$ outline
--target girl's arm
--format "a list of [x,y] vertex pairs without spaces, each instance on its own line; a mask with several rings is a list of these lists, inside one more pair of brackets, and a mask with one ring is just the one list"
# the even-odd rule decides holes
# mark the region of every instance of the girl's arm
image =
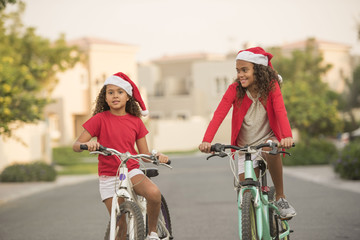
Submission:
[[272,92],[273,98],[273,104],[274,112],[276,116],[281,133],[281,136],[280,145],[285,148],[291,148],[291,147],[294,142],[292,136],[291,128],[287,115],[287,113],[280,88],[277,82],[276,81],[275,89],[273,93]]
[[94,141],[90,141],[92,138],[91,134],[86,130],[84,130],[79,137],[75,142],[73,145],[73,149],[75,152],[79,152],[84,151],[80,149],[80,145],[82,144],[86,144],[88,146],[88,150],[91,151],[97,151],[95,150],[99,149],[100,145],[99,143]]
[[[136,139],[136,144],[140,155],[141,154],[146,154],[150,155],[151,153],[149,151],[146,139],[147,138],[143,137],[137,140]],[[167,163],[169,158],[167,158],[169,157],[160,153],[157,154],[160,163]],[[142,159],[145,161],[146,161],[146,159]]]
[[236,88],[237,84],[231,84],[228,88],[213,115],[213,117],[209,124],[204,136],[203,141],[204,142],[211,143],[217,131],[233,104],[236,98]]

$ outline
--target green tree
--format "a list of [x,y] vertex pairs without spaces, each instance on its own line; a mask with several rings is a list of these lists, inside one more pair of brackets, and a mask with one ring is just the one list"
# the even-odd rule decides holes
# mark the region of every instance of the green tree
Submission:
[[280,73],[284,80],[282,90],[288,114],[289,120],[293,128],[298,128],[302,136],[311,136],[330,135],[335,134],[342,130],[343,124],[337,109],[338,101],[335,93],[329,89],[328,85],[320,79],[331,67],[331,65],[324,65],[322,55],[317,52],[316,43],[315,39],[308,39],[304,50],[296,50],[292,52],[291,57],[286,57],[282,54],[281,49],[277,48],[272,49],[276,57],[273,62],[276,70]]
[[[352,80],[348,79],[346,79],[346,83],[348,91],[347,94],[342,95],[342,99],[341,110],[348,114],[350,120],[347,127],[344,131],[349,131],[350,133],[358,128],[359,128],[359,124],[356,118],[354,113],[354,109],[359,108],[360,108],[360,94],[359,96],[360,88],[360,65],[359,65],[354,69],[353,73]],[[350,141],[353,138],[350,134]]]
[[75,65],[80,59],[78,50],[74,47],[67,46],[64,35],[60,36],[55,42],[51,42],[47,39],[37,35],[34,28],[28,27],[24,27],[21,21],[21,16],[25,9],[25,5],[19,1],[17,11],[6,14],[3,10],[0,10],[0,135],[7,136],[11,136],[12,130],[17,127],[22,123],[33,123],[42,118],[43,109],[49,101],[49,96],[56,83],[56,73],[67,70]]
[[5,8],[8,3],[14,4],[14,2],[15,4],[17,0],[0,0],[0,11]]

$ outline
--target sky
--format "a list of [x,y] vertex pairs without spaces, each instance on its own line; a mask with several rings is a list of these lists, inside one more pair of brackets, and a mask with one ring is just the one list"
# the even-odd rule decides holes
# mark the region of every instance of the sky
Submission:
[[30,27],[35,27],[38,35],[54,40],[64,33],[67,40],[85,37],[95,37],[126,44],[139,46],[137,57],[138,61],[145,61],[155,59],[167,55],[194,53],[218,53],[223,54],[233,51],[238,51],[242,49],[245,43],[267,47],[304,40],[312,36],[320,40],[348,44],[353,54],[360,54],[360,43],[357,39],[357,25],[360,21],[360,0],[210,0],[66,0],[22,0],[27,4],[23,19],[25,26]]

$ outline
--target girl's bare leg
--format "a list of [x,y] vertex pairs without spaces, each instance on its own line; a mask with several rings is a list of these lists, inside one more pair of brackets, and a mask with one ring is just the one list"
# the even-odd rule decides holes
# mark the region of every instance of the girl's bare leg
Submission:
[[136,194],[140,195],[146,198],[147,202],[147,210],[148,218],[149,230],[149,234],[152,232],[157,232],[157,222],[160,210],[161,204],[161,195],[160,191],[156,185],[148,178],[143,175],[135,175],[135,176],[131,178],[131,180],[134,185],[134,189],[136,193]]
[[281,198],[285,198],[283,184],[283,175],[282,160],[279,154],[275,155],[271,155],[267,154],[265,158],[268,164],[269,171],[271,175],[272,180],[274,184],[276,193],[276,200],[278,200]]

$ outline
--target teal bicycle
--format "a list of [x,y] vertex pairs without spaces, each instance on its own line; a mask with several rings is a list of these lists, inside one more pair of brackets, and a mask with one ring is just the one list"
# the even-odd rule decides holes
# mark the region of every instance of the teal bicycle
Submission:
[[[206,158],[208,159],[215,156],[224,157],[229,157],[231,169],[234,175],[236,184],[235,184],[238,195],[238,199],[239,235],[240,239],[248,240],[259,239],[272,239],[276,240],[280,239],[289,240],[291,231],[288,221],[292,218],[284,219],[280,218],[280,214],[278,209],[275,205],[275,187],[269,187],[267,183],[267,166],[266,161],[262,159],[259,163],[260,174],[258,179],[255,173],[251,156],[251,154],[259,152],[270,154],[280,154],[282,153],[290,155],[290,153],[283,151],[277,149],[277,144],[269,140],[267,143],[256,145],[258,146],[247,146],[241,147],[230,145],[225,145],[217,143],[211,146],[212,155]],[[235,169],[236,169],[233,159],[236,153],[245,153],[245,181],[239,182]],[[269,151],[263,150],[264,146],[272,149]],[[228,149],[232,149],[232,151],[225,151]]]

